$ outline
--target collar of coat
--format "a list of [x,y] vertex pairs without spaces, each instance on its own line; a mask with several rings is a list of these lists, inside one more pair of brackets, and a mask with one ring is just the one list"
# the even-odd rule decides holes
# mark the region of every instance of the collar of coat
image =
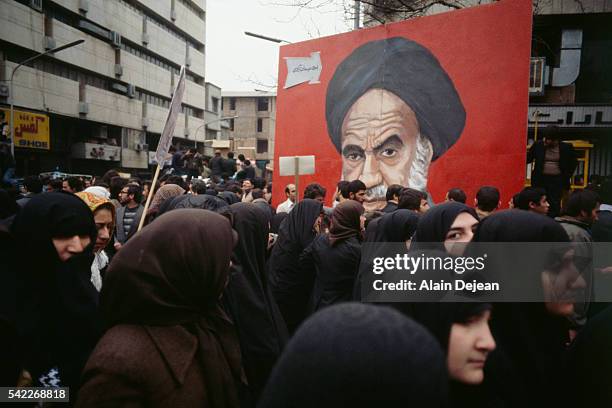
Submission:
[[183,384],[188,369],[197,351],[197,338],[182,326],[145,326],[145,329],[151,338],[170,371],[174,379],[179,385]]

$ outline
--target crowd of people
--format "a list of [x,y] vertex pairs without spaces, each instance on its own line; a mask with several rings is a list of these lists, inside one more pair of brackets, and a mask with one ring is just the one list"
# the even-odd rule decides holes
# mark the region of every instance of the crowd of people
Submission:
[[[612,401],[609,373],[612,368],[612,311],[603,304],[577,307],[567,301],[528,303],[361,303],[360,279],[363,244],[401,242],[407,250],[461,256],[470,242],[612,242],[612,187],[609,183],[571,193],[564,201],[560,214],[550,214],[547,189],[528,186],[503,204],[496,186],[481,186],[471,204],[462,188],[451,188],[442,203],[433,203],[429,193],[399,185],[388,185],[385,204],[377,211],[364,211],[368,187],[360,180],[340,181],[332,197],[317,183],[308,184],[299,198],[295,184],[284,186],[285,200],[274,208],[271,203],[272,186],[243,158],[215,156],[206,164],[196,151],[173,152],[174,173],[161,177],[158,183],[122,177],[114,170],[86,182],[78,177],[44,181],[35,176],[26,177],[21,195],[0,189],[1,291],[1,386],[70,387],[71,404],[81,407],[109,406],[208,407],[333,407],[357,406],[474,407],[521,407],[606,406]],[[550,271],[523,261],[533,285],[545,291],[550,273],[572,288],[584,287],[584,279],[561,268]],[[210,177],[201,177],[206,166]],[[145,212],[148,194],[153,195]]]

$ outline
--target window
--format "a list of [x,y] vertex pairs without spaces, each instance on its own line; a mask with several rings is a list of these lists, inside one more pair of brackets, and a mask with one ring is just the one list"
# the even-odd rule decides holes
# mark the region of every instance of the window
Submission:
[[233,97],[229,99],[230,105],[230,110],[236,110],[236,98]]
[[268,111],[268,98],[266,97],[260,97],[258,98],[257,99],[257,106],[258,106],[257,110],[260,111]]
[[229,129],[232,131],[234,131],[234,119],[229,119]]
[[219,109],[219,99],[215,97],[213,97],[211,98],[212,106],[211,108],[213,112],[217,113]]
[[258,139],[257,142],[257,152],[258,154],[267,153],[268,149],[268,140],[263,139],[263,140]]
[[263,120],[262,118],[258,118],[257,121],[257,132],[262,132],[263,130]]

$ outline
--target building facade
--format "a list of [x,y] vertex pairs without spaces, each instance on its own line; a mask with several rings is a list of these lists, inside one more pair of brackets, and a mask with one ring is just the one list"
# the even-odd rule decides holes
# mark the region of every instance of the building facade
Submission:
[[276,121],[276,94],[269,92],[224,92],[222,104],[223,117],[232,118],[224,121],[228,123],[227,135],[231,141],[231,148],[237,155],[242,153],[251,160],[255,159],[256,166],[267,175],[273,170],[274,145]]
[[[206,137],[218,137],[221,128],[212,122],[219,114],[220,88],[205,82],[206,0],[0,0],[0,85],[0,107],[8,120],[8,105],[12,98],[15,108],[17,175],[34,174],[55,169],[81,174],[101,174],[112,167],[134,172],[147,172],[165,122],[173,91],[182,65],[186,65],[186,87],[182,108],[174,133],[176,143],[203,150]],[[17,69],[13,79],[13,95],[10,95],[10,77],[17,64],[37,54],[83,38],[84,43],[48,56],[41,57]],[[35,125],[47,122],[48,135]]]

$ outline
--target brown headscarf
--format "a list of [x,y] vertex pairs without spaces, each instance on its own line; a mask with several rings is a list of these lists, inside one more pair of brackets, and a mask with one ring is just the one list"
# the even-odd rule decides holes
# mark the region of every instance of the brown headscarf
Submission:
[[117,254],[107,272],[101,295],[101,312],[107,328],[120,324],[163,326],[182,325],[197,336],[199,350],[197,354],[210,397],[208,403],[203,402],[203,406],[224,407],[239,407],[237,387],[242,377],[241,357],[238,339],[232,324],[219,305],[219,299],[227,281],[230,260],[236,237],[227,218],[207,210],[195,209],[184,209],[163,214],[153,223],[129,240]]
[[174,197],[179,196],[185,193],[185,190],[181,187],[175,184],[166,184],[159,189],[155,194],[151,202],[149,211],[153,210],[156,212],[163,203],[167,200]]
[[364,212],[364,207],[356,201],[352,200],[347,200],[337,205],[333,210],[330,230],[329,235],[329,242],[332,247],[341,242],[354,236],[360,237],[361,232],[360,217]]

